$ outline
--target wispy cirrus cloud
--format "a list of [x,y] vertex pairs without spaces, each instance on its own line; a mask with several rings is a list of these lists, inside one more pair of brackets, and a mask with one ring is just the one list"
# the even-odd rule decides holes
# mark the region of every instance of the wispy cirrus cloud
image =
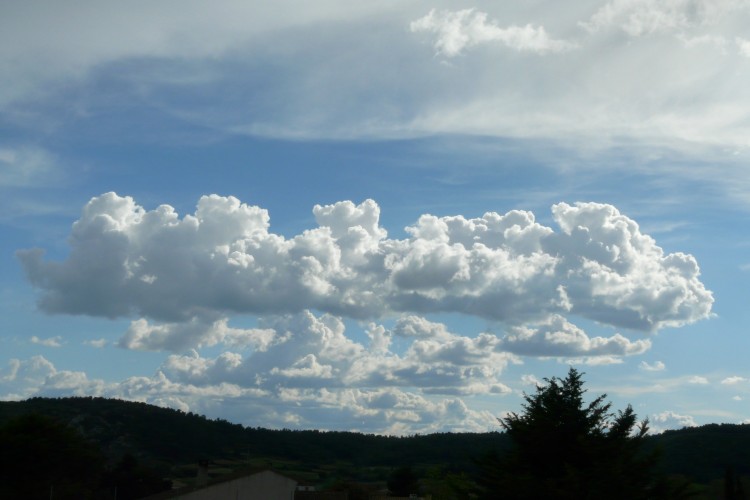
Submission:
[[0,188],[23,188],[43,186],[55,181],[60,169],[54,156],[43,148],[32,146],[0,146]]
[[518,51],[540,54],[570,50],[576,47],[574,43],[550,37],[543,26],[532,25],[500,27],[493,21],[488,21],[486,13],[470,9],[455,11],[438,11],[433,9],[425,16],[410,23],[410,30],[416,33],[423,32],[434,33],[436,38],[433,44],[437,54],[447,57],[454,57],[461,54],[465,49],[484,44],[499,44]]
[[708,27],[720,22],[729,16],[739,11],[747,11],[750,5],[746,0],[670,0],[666,1],[650,0],[612,0],[597,10],[588,21],[579,23],[586,29],[593,32],[611,28],[620,29],[631,36],[642,36],[660,33],[677,33],[698,27]]

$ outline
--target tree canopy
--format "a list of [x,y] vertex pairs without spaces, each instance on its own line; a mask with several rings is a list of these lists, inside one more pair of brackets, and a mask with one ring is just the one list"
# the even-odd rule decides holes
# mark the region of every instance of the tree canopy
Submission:
[[639,422],[631,406],[621,411],[613,412],[604,394],[585,404],[582,374],[571,367],[566,378],[544,379],[546,384],[537,386],[535,395],[524,394],[523,413],[511,413],[498,420],[512,441],[512,450],[501,458],[495,457],[484,461],[484,489],[487,497],[492,498],[500,494],[509,498],[573,498],[577,499],[596,498],[650,498],[654,496],[656,484],[653,472],[656,459],[654,453],[646,453],[640,448],[648,429],[648,419]]
[[102,459],[99,451],[74,430],[46,416],[38,415],[26,415],[16,418],[0,426],[0,492],[0,498],[89,498],[95,489],[102,469]]

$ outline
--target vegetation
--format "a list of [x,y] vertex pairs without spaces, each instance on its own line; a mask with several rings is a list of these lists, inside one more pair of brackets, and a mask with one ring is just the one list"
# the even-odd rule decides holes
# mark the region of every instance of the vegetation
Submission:
[[0,428],[0,498],[49,498],[53,496],[57,498],[73,498],[77,492],[85,491],[90,492],[97,488],[96,479],[101,473],[101,460],[97,449],[69,427],[59,424],[52,419],[39,415],[27,415],[12,420]]
[[140,466],[132,456],[127,455],[112,469],[105,467],[104,458],[96,443],[87,440],[74,429],[50,417],[36,414],[28,414],[9,419],[0,429],[0,498],[47,499],[80,499],[95,498],[103,500],[116,497],[122,499],[138,498],[170,488],[171,484],[146,467]]
[[[177,485],[192,483],[198,459],[209,459],[213,476],[243,468],[271,468],[328,489],[349,491],[350,498],[367,498],[369,492],[390,486],[393,492],[431,493],[434,500],[493,497],[493,492],[504,491],[509,498],[567,498],[670,498],[698,494],[692,498],[743,498],[750,489],[750,425],[712,425],[648,436],[646,422],[639,422],[631,408],[615,413],[602,395],[586,405],[581,375],[573,369],[564,380],[553,378],[526,399],[522,411],[499,420],[498,432],[479,434],[440,434],[394,437],[342,432],[271,430],[243,426],[194,414],[138,403],[98,398],[31,399],[23,402],[0,402],[0,498],[49,498],[51,488],[54,498],[115,498],[135,498],[168,486],[167,477]],[[664,479],[685,486],[679,492]]]
[[387,484],[388,490],[391,495],[399,497],[407,497],[413,493],[417,493],[419,489],[419,482],[417,477],[411,467],[407,466],[395,469],[388,479]]
[[97,442],[111,464],[127,453],[156,468],[171,467],[176,464],[193,464],[204,458],[214,460],[264,457],[314,464],[340,463],[359,468],[375,465],[398,467],[424,463],[469,467],[477,454],[506,448],[507,439],[500,432],[484,434],[475,433],[461,434],[442,433],[404,437],[369,435],[351,432],[327,432],[312,430],[275,430],[247,427],[221,420],[211,420],[201,415],[134,402],[100,398],[77,397],[59,399],[33,398],[23,402],[0,402],[0,425],[7,419],[29,413],[48,415],[75,428],[87,439]]
[[611,403],[605,402],[606,394],[585,405],[582,375],[572,367],[565,379],[545,379],[546,385],[538,386],[534,395],[526,395],[523,414],[511,413],[499,421],[513,443],[510,452],[498,458],[491,458],[483,464],[485,473],[481,478],[486,495],[491,499],[499,490],[516,499],[530,498],[583,499],[616,498],[631,499],[652,498],[658,486],[655,471],[657,460],[655,452],[644,452],[643,445],[648,428],[647,419],[639,423],[631,406],[616,413],[611,412]]

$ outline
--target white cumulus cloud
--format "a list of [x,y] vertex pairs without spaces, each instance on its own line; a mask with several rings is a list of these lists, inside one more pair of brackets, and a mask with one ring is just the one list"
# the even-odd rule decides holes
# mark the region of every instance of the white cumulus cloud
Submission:
[[194,214],[181,217],[167,204],[148,211],[129,198],[110,193],[91,199],[72,228],[69,257],[62,261],[45,261],[42,249],[22,250],[17,253],[31,283],[41,290],[39,307],[46,312],[136,318],[120,341],[122,348],[182,350],[221,343],[266,349],[272,341],[268,330],[229,328],[227,318],[237,314],[265,316],[313,309],[338,316],[375,319],[395,313],[407,313],[394,330],[397,335],[421,338],[425,343],[444,334],[439,327],[411,317],[443,312],[468,314],[510,326],[504,345],[510,350],[539,355],[546,352],[577,356],[638,354],[649,348],[648,339],[632,341],[621,335],[591,338],[564,318],[571,313],[610,326],[648,332],[692,323],[709,316],[714,298],[700,280],[699,266],[691,254],[665,253],[633,220],[619,213],[614,206],[594,203],[556,204],[551,209],[559,230],[539,224],[530,212],[487,213],[478,218],[422,216],[408,231],[407,239],[390,239],[379,223],[379,207],[372,199],[357,205],[349,201],[313,209],[319,226],[289,238],[270,232],[268,211],[231,197],[203,196]]
[[609,338],[599,337],[589,338],[585,332],[558,315],[554,315],[542,323],[531,326],[513,328],[509,334],[503,338],[502,347],[507,350],[517,354],[539,356],[620,356],[641,354],[651,348],[651,342],[647,339],[631,341],[618,333]]
[[79,396],[83,395],[102,396],[107,386],[103,381],[89,379],[84,372],[64,370],[59,370],[48,360],[42,356],[38,355],[25,360],[11,359],[6,369],[0,372],[0,400],[12,400],[23,399],[33,396],[57,397],[64,396]]
[[196,352],[188,356],[170,358],[154,376],[134,376],[118,382],[108,383],[89,378],[84,372],[57,370],[52,363],[40,356],[24,360],[12,360],[7,368],[0,372],[0,400],[14,400],[37,396],[56,397],[78,395],[102,396],[137,401],[225,418],[247,425],[275,428],[285,427],[353,430],[363,432],[402,435],[421,433],[457,431],[485,432],[496,428],[496,419],[490,412],[473,410],[457,395],[437,397],[406,388],[392,387],[373,388],[363,387],[324,387],[304,382],[305,377],[329,378],[332,373],[327,371],[314,355],[303,356],[288,369],[269,369],[268,373],[276,376],[275,383],[257,383],[237,377],[236,383],[228,381],[227,373],[244,363],[240,355],[227,353],[213,359],[201,358]]
[[[267,319],[267,331],[273,332],[267,349],[253,351],[245,355],[228,351],[215,358],[204,358],[194,351],[186,355],[171,355],[161,369],[170,379],[197,385],[211,385],[226,383],[272,391],[280,387],[291,389],[322,388],[337,390],[344,388],[408,387],[426,394],[508,393],[509,389],[499,381],[499,376],[508,362],[515,362],[515,356],[498,350],[498,337],[485,334],[472,338],[450,333],[440,324],[445,333],[439,340],[417,338],[402,356],[387,349],[389,342],[382,343],[380,349],[371,349],[348,338],[343,320],[330,315],[316,316],[309,312]],[[387,338],[395,334],[379,325],[370,325],[369,331],[378,331],[380,336]]]
[[651,416],[649,420],[652,432],[657,433],[663,432],[667,430],[672,430],[681,429],[687,427],[696,427],[697,424],[693,417],[689,415],[684,415],[671,411],[665,411]]
[[159,350],[182,351],[194,347],[212,346],[220,343],[236,347],[242,347],[251,346],[259,350],[264,350],[272,340],[273,332],[266,329],[244,329],[229,327],[226,318],[222,318],[215,321],[207,322],[200,317],[194,317],[186,322],[151,324],[145,318],[132,321],[128,329],[120,339],[118,345],[124,348],[138,350]]

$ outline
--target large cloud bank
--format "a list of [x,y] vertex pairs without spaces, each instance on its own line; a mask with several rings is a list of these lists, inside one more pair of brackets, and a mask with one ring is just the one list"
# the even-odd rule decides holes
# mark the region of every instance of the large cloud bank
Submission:
[[[664,327],[684,325],[709,316],[713,299],[701,282],[695,258],[681,253],[667,254],[630,219],[611,206],[593,203],[559,204],[551,208],[558,230],[539,224],[530,212],[486,213],[480,218],[421,216],[402,239],[391,239],[379,224],[379,206],[370,199],[358,205],[348,201],[313,208],[317,226],[289,239],[270,231],[268,212],[230,197],[204,196],[194,214],[181,217],[166,204],[148,211],[129,198],[110,193],[91,199],[72,228],[69,257],[62,261],[47,261],[38,249],[17,252],[30,281],[41,290],[39,305],[45,312],[134,318],[118,342],[125,349],[173,351],[153,377],[135,377],[113,384],[89,379],[81,372],[58,371],[43,358],[12,362],[3,379],[16,395],[74,393],[111,395],[211,413],[211,401],[221,401],[223,415],[234,407],[244,409],[235,418],[265,425],[321,426],[320,421],[336,422],[334,427],[391,433],[426,432],[441,430],[487,430],[495,422],[489,413],[469,409],[463,398],[512,392],[502,380],[504,368],[528,355],[596,364],[619,362],[623,356],[642,354],[652,346],[648,338],[631,339],[620,333],[593,337],[572,322],[575,317],[593,320],[604,329],[651,332]],[[446,312],[481,319],[490,329],[472,334],[457,333],[428,317]],[[257,317],[257,325],[246,329],[229,323],[234,316]],[[224,352],[205,356],[199,349],[219,345]]]
[[[231,197],[203,196],[194,214],[180,218],[170,205],[146,210],[129,197],[108,193],[92,199],[72,227],[70,256],[63,262],[46,262],[39,248],[17,252],[30,281],[43,292],[38,305],[46,312],[112,317],[136,316],[197,328],[196,341],[211,329],[199,327],[232,314],[262,315],[300,312],[309,309],[360,319],[373,319],[400,312],[427,313],[450,312],[467,314],[516,326],[543,321],[555,315],[578,315],[607,325],[645,331],[690,323],[709,316],[713,299],[699,279],[699,268],[693,256],[680,253],[667,254],[630,219],[611,206],[596,203],[558,204],[551,209],[559,231],[539,224],[531,212],[486,213],[480,218],[421,216],[415,225],[407,227],[408,239],[390,239],[379,223],[379,207],[372,199],[357,205],[349,201],[313,208],[318,226],[289,239],[269,231],[268,211]],[[170,335],[164,329],[151,331],[155,335]]]

